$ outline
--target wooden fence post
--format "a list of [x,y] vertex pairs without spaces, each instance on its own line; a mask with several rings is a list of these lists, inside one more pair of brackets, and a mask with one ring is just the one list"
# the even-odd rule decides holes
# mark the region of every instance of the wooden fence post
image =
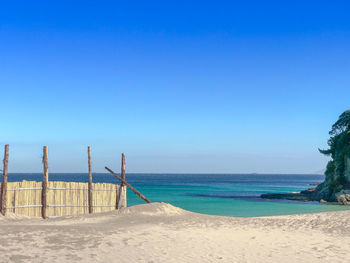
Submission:
[[93,189],[92,182],[92,177],[91,160],[91,150],[89,145],[88,148],[88,163],[89,175],[88,192],[88,197],[89,213],[93,213],[93,198],[92,193]]
[[42,191],[42,216],[44,219],[48,218],[48,206],[47,201],[48,183],[48,148],[49,147],[45,146],[43,148],[43,172]]
[[149,203],[151,203],[151,201],[149,200],[143,195],[128,183],[118,175],[116,174],[111,170],[107,167],[104,168],[111,173],[113,175],[119,180],[122,182],[128,187],[138,196],[146,202]]
[[6,214],[6,210],[7,194],[7,187],[8,169],[9,150],[9,145],[7,144],[6,143],[5,148],[3,163],[3,175],[1,187],[1,212],[4,216]]
[[[119,190],[119,196],[117,196],[116,209],[121,209],[119,208],[125,207],[127,206],[126,201],[126,187],[124,183],[125,182],[121,182]],[[121,178],[125,181],[125,155],[126,154],[122,153],[121,174]]]

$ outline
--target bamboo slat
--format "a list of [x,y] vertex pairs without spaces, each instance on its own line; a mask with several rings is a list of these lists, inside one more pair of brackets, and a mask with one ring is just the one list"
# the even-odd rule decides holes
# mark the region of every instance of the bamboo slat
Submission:
[[[89,213],[88,183],[53,181],[48,181],[47,197],[48,213],[48,217],[65,216],[70,215],[85,214]],[[7,212],[24,215],[38,217],[42,216],[42,203],[41,201],[42,195],[41,191],[42,187],[42,182],[30,181],[24,181],[20,182],[9,182],[7,187],[8,187],[6,204],[7,208]],[[108,183],[93,183],[93,189],[92,193],[93,197],[93,212],[95,213],[115,210],[115,201],[119,193],[120,185]]]

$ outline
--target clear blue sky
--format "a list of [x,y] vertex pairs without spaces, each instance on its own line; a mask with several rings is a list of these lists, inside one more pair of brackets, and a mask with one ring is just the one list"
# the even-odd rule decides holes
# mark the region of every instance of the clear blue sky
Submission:
[[10,144],[10,172],[41,172],[42,145],[49,145],[49,165],[52,172],[86,172],[86,145],[92,145],[94,171],[101,172],[106,164],[119,171],[121,153],[126,152],[128,172],[310,173],[324,168],[328,159],[317,152],[318,147],[326,147],[330,126],[343,111],[350,108],[350,1],[92,1],[2,1],[0,11],[0,94],[1,98],[0,155],[6,142]]

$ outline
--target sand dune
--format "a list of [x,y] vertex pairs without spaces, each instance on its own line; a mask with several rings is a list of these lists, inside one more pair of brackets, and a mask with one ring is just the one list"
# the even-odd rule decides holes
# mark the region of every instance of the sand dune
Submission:
[[174,262],[327,262],[349,262],[350,254],[350,211],[333,212],[314,214],[253,218],[239,218],[212,216],[192,213],[164,203],[152,203],[123,209],[119,211],[97,214],[44,220],[37,218],[29,218],[11,215],[0,218],[0,262],[7,262]]

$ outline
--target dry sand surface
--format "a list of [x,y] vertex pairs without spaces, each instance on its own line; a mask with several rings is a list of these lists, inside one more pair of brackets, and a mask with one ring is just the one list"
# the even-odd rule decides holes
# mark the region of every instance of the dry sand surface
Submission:
[[164,262],[317,262],[350,262],[350,211],[333,212],[314,214],[253,218],[239,218],[212,216],[192,213],[164,203],[154,203],[150,204],[140,205],[113,212],[43,220],[38,218],[28,218],[10,215],[0,218],[0,262]]

